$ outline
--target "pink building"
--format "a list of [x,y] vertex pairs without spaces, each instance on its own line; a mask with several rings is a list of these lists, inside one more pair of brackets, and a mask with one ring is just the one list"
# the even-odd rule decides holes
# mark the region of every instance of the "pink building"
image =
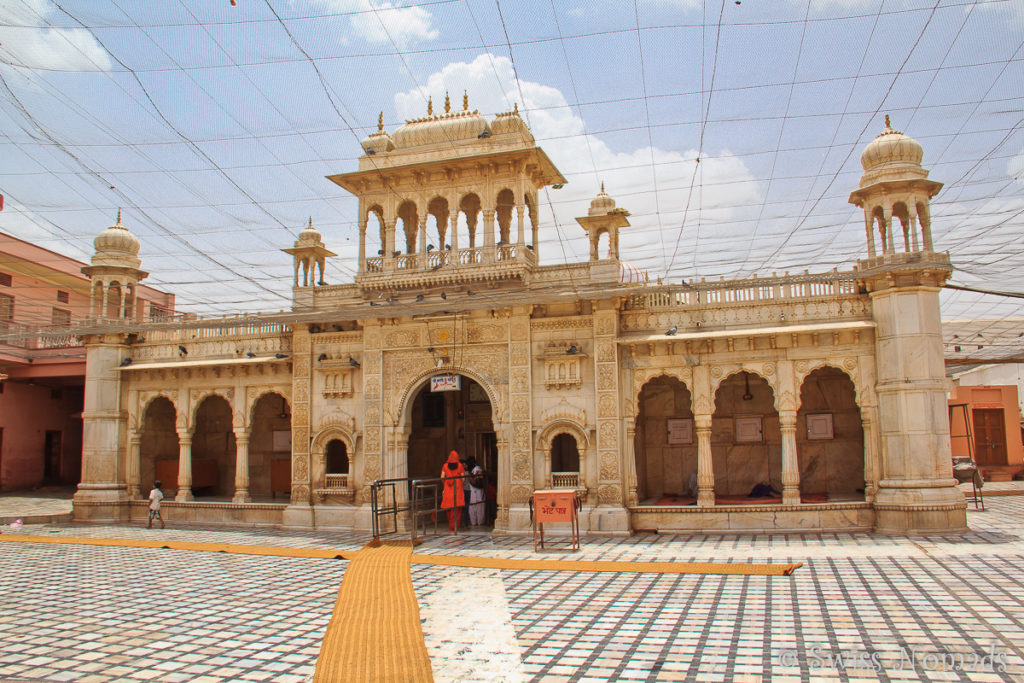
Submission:
[[82,273],[96,268],[13,237],[0,232],[0,490],[31,488],[46,484],[78,484],[80,477],[82,446],[82,417],[86,353],[77,337],[62,330],[94,318],[125,317],[144,320],[168,318],[173,312],[174,296],[139,284],[99,286],[93,294],[93,279]]
[[962,386],[954,386],[949,398],[951,443],[953,457],[964,456],[973,456],[983,472],[986,480],[994,481],[1009,480],[1024,469],[1024,449],[1020,427],[1020,416],[1018,409],[1017,387],[1012,385],[996,386]]

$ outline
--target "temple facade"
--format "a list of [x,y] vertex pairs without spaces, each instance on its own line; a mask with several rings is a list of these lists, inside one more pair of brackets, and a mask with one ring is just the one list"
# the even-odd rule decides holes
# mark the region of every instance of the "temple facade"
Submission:
[[[529,496],[537,489],[568,487],[582,492],[582,528],[592,533],[624,534],[639,531],[876,529],[895,533],[966,528],[965,502],[952,477],[938,293],[951,272],[949,255],[933,249],[928,203],[942,185],[927,178],[921,145],[888,126],[862,153],[863,178],[849,199],[865,211],[866,256],[852,270],[672,284],[653,282],[619,256],[619,230],[630,230],[629,214],[602,190],[578,222],[590,242],[587,262],[541,266],[545,234],[537,208],[541,189],[566,183],[515,110],[487,119],[467,106],[453,111],[446,97],[445,110],[365,138],[358,169],[328,178],[359,199],[359,247],[354,282],[325,284],[324,260],[335,257],[311,221],[286,252],[294,262],[294,308],[283,314],[126,326],[96,325],[88,335],[82,480],[73,505],[77,520],[142,520],[153,479],[163,480],[168,520],[367,530],[371,527],[370,486],[376,481],[435,477],[452,448],[483,466],[492,485],[494,533],[524,532],[530,528]],[[133,286],[145,276],[132,249],[115,254],[98,238],[95,277],[107,277],[113,268]]]

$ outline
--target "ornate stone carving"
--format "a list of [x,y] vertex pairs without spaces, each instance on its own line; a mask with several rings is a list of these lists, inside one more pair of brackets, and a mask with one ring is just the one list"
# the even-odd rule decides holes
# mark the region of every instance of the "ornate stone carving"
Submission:
[[842,367],[848,372],[853,372],[857,367],[857,359],[853,357],[849,357],[842,360]]
[[544,412],[541,417],[541,423],[546,425],[552,422],[562,420],[574,422],[582,426],[586,424],[586,412],[583,408],[570,404],[564,396],[557,405]]
[[[514,504],[527,504],[532,494],[531,488],[529,486],[517,485],[511,487],[511,502]],[[508,511],[504,509],[505,517],[504,521],[507,526],[507,519]]]
[[531,470],[529,456],[520,454],[514,457],[513,472],[513,479],[517,481],[527,481],[531,480]]
[[529,390],[528,370],[524,368],[514,368],[511,373],[511,391],[514,393],[522,393]]
[[381,432],[380,428],[371,426],[366,429],[365,438],[365,451],[368,453],[372,453],[376,454],[380,452],[381,444]]
[[774,375],[776,371],[776,366],[772,363],[763,363],[762,366],[762,370],[761,374],[766,377],[769,377]]
[[808,362],[805,360],[799,360],[795,362],[794,367],[797,373],[803,374],[807,372],[808,368]]
[[292,460],[293,472],[293,480],[304,481],[308,478],[308,467],[307,456],[303,455],[295,455]]
[[529,362],[530,358],[528,345],[515,345],[511,347],[511,364],[516,366],[527,365]]
[[611,317],[605,316],[597,318],[596,327],[596,334],[600,336],[615,334],[615,322]]
[[567,317],[565,318],[552,318],[535,320],[530,323],[533,330],[552,330],[575,329],[589,329],[593,326],[590,318],[576,317]]
[[598,403],[598,417],[616,417],[616,398],[614,393],[603,393],[599,396]]
[[615,504],[621,502],[621,496],[619,487],[615,485],[607,484],[599,486],[598,493],[599,502],[603,504]]
[[304,403],[297,403],[292,410],[292,420],[293,424],[308,424],[309,414],[308,404]]
[[387,333],[384,338],[385,347],[401,347],[416,346],[420,345],[419,331],[410,329],[405,329]]
[[601,452],[600,461],[600,480],[618,480],[618,467],[617,454],[611,451]]
[[615,375],[617,367],[613,365],[600,365],[598,368],[598,390],[611,390],[615,388]]
[[512,416],[513,420],[528,420],[530,416],[529,406],[529,402],[526,397],[520,396],[512,400]]
[[710,369],[710,375],[715,378],[720,378],[723,373],[722,367],[717,365],[713,365]]
[[789,391],[782,391],[778,398],[778,410],[783,411],[783,410],[790,411],[796,410],[797,408],[796,400],[793,393]]
[[364,338],[365,349],[380,349],[380,332],[377,330],[370,330],[365,333]]
[[617,360],[615,349],[615,343],[610,341],[605,341],[597,343],[597,360],[600,362],[613,362]]
[[365,394],[367,398],[379,398],[381,394],[381,385],[379,377],[367,377],[365,381]]
[[516,341],[528,340],[529,328],[526,323],[518,322],[512,324],[510,328],[511,340]]
[[481,324],[470,326],[467,331],[467,338],[470,343],[485,343],[503,340],[505,336],[503,327],[495,324]]
[[516,422],[513,427],[513,447],[518,450],[523,449],[529,449],[530,443],[530,424],[527,422]]

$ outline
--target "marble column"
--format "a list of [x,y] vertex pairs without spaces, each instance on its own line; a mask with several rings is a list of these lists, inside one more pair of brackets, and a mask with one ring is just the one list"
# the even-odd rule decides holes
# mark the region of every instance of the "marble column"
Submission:
[[483,215],[484,223],[483,227],[484,231],[483,240],[484,251],[483,258],[484,261],[494,261],[496,257],[495,250],[495,208],[483,209]]
[[128,461],[126,470],[127,490],[129,499],[137,499],[141,498],[140,481],[141,435],[140,431],[133,431],[130,438]]
[[188,432],[184,433],[179,432],[179,468],[177,486],[176,501],[183,502],[193,501],[194,497],[191,490],[192,480],[192,464],[191,460],[192,434]]
[[800,477],[796,435],[797,412],[792,410],[779,411],[782,454],[782,468],[783,504],[800,504],[800,491],[799,487]]
[[625,445],[627,500],[627,506],[632,507],[639,506],[635,448],[635,418],[625,418]]
[[712,450],[711,446],[712,418],[711,414],[701,414],[694,417],[695,427],[698,443],[698,461],[697,465],[698,493],[697,506],[713,506],[715,502],[714,484],[715,480],[713,466]]
[[236,452],[235,492],[232,501],[233,503],[248,503],[252,501],[249,492],[249,434],[243,430],[235,430]]

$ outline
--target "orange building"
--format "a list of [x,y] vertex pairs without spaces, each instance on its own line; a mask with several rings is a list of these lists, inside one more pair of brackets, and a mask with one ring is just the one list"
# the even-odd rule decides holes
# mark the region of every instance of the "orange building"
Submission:
[[[82,446],[82,417],[86,356],[85,349],[70,328],[92,318],[121,317],[143,320],[171,314],[175,296],[137,284],[127,298],[112,288],[104,315],[94,311],[96,299],[90,280],[82,271],[94,267],[0,232],[0,490],[32,488],[47,484],[78,484],[80,477]],[[5,334],[29,330],[38,331],[41,335],[3,340]]]
[[953,457],[972,456],[981,468],[987,481],[1011,480],[1015,474],[1024,471],[1024,447],[1022,440],[1016,385],[999,386],[954,386],[949,398],[951,444]]

